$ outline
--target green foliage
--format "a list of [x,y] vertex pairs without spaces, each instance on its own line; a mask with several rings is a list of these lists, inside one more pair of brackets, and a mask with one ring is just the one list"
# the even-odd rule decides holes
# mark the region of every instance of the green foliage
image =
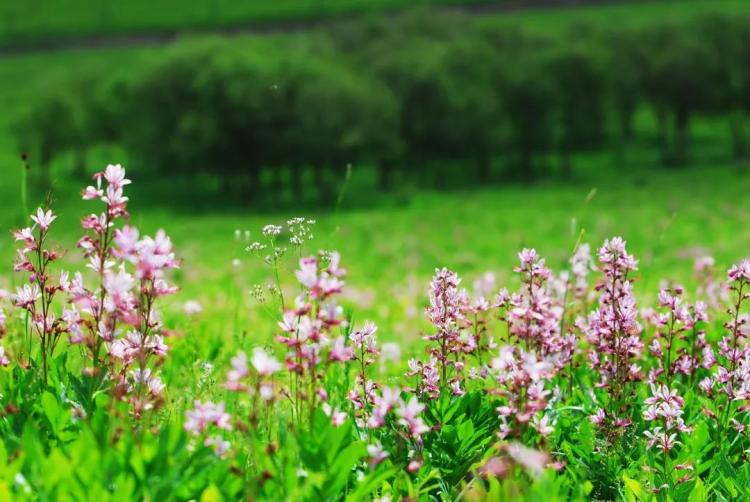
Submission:
[[461,18],[413,14],[389,22],[368,21],[352,24],[357,30],[336,29],[326,33],[234,40],[216,38],[189,40],[171,47],[143,69],[123,77],[81,76],[55,86],[20,118],[16,130],[20,148],[30,150],[43,168],[59,156],[73,154],[75,165],[84,166],[87,149],[97,145],[123,145],[135,163],[160,175],[180,173],[191,179],[217,179],[225,194],[246,200],[279,199],[288,191],[296,201],[305,199],[304,181],[312,177],[318,201],[332,203],[348,165],[376,167],[379,188],[386,189],[411,181],[446,188],[460,178],[462,182],[498,180],[497,161],[504,161],[504,177],[531,180],[549,173],[555,156],[560,176],[572,178],[580,155],[612,146],[616,155],[643,130],[636,130],[635,114],[647,108],[655,119],[662,164],[683,165],[691,159],[691,124],[699,117],[720,118],[730,123],[733,156],[740,159],[748,153],[747,117],[750,96],[747,18],[715,16],[706,19],[627,30],[579,28],[574,36],[554,38],[520,30],[498,30]]
[[570,155],[588,149],[601,148],[605,139],[605,92],[606,88],[604,58],[590,47],[570,47],[551,55],[546,69],[554,80],[556,95],[555,101],[559,108],[559,138],[557,142],[565,175],[570,176],[572,170]]
[[[19,436],[8,430],[0,444],[0,494],[5,493],[15,500],[98,499],[102,500],[173,499],[197,498],[206,486],[219,487],[229,495],[238,489],[238,480],[230,474],[225,464],[213,462],[213,455],[207,451],[192,451],[180,423],[169,423],[160,428],[157,434],[132,433],[108,416],[105,408],[99,408],[94,415],[84,420],[73,416],[72,408],[50,392],[46,390],[32,415],[26,422]],[[3,422],[16,420],[15,415],[5,415]],[[19,414],[28,405],[18,402]]]
[[494,441],[493,434],[499,423],[491,398],[484,393],[473,392],[453,400],[448,394],[444,394],[427,409],[428,422],[438,431],[426,441],[425,446],[431,453],[430,462],[438,471],[443,483],[448,486],[456,484],[466,476],[474,465],[484,454]]

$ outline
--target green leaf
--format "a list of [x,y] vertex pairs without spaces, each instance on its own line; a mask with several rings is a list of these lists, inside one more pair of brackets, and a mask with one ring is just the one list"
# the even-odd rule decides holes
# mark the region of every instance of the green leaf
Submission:
[[324,488],[325,498],[339,498],[340,493],[347,481],[353,469],[361,460],[366,454],[367,450],[365,444],[361,442],[356,442],[351,444],[339,453],[338,456],[328,472],[330,476],[326,482]]
[[9,484],[3,480],[0,480],[0,500],[4,500],[8,501],[13,500]]
[[53,394],[47,391],[42,394],[41,399],[41,403],[43,411],[52,426],[56,424],[61,413],[61,408],[57,400]]
[[688,497],[688,502],[703,502],[708,500],[707,492],[704,484],[700,477],[696,477],[693,488],[690,493]]
[[221,493],[217,486],[213,484],[211,484],[204,489],[200,497],[200,502],[222,502],[223,498]]
[[391,478],[399,471],[394,468],[387,469],[381,468],[371,473],[362,480],[359,483],[355,490],[348,495],[346,499],[347,502],[358,502],[363,500],[367,500],[374,490]]
[[641,484],[637,481],[627,476],[623,476],[623,480],[625,489],[625,493],[626,497],[629,502],[635,502],[641,500],[645,500],[647,496],[645,490]]
[[45,467],[43,473],[45,481],[45,486],[49,487],[53,487],[59,484],[65,480],[70,479],[73,473],[73,467],[67,457],[58,449],[54,449],[50,453],[49,457],[43,462]]
[[592,482],[588,480],[583,483],[582,488],[583,493],[588,496],[589,495],[590,495],[593,489],[593,485]]
[[708,427],[705,422],[700,422],[695,425],[691,434],[690,435],[687,443],[691,451],[695,453],[700,453],[705,447],[709,446],[709,439],[710,439]]

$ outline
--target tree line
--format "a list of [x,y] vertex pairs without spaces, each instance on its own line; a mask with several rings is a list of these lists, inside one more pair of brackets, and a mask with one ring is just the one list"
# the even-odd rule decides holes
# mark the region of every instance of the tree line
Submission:
[[451,173],[483,183],[496,179],[534,180],[553,171],[566,178],[574,174],[576,157],[586,151],[621,148],[642,134],[635,118],[638,111],[648,109],[657,123],[656,141],[663,165],[682,165],[690,161],[691,125],[698,116],[726,119],[735,159],[749,156],[747,118],[750,108],[750,17],[718,16],[631,30],[603,30],[581,25],[569,36],[553,36],[489,25],[456,15],[406,15],[396,19],[341,24],[322,32],[246,39],[192,39],[175,44],[153,62],[112,77],[78,75],[40,95],[33,106],[14,123],[20,148],[31,150],[42,167],[50,165],[59,155],[72,153],[76,166],[84,166],[87,151],[95,145],[116,144],[126,149],[132,164],[164,176],[212,175],[222,180],[227,191],[248,199],[261,190],[287,190],[300,197],[310,180],[321,200],[330,201],[347,165],[375,167],[377,187],[386,190],[406,179],[439,187],[450,183]]

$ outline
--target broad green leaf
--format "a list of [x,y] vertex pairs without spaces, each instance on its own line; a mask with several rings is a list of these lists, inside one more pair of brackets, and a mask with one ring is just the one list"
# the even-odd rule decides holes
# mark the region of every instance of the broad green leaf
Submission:
[[623,476],[623,480],[625,489],[625,494],[629,502],[634,502],[644,500],[646,500],[646,492],[642,485],[637,481],[627,476]]
[[326,498],[338,498],[350,475],[353,469],[361,460],[366,455],[367,451],[365,444],[361,442],[355,442],[340,452],[336,460],[331,466],[327,473],[329,477],[326,483],[324,491]]
[[47,417],[53,427],[55,426],[61,413],[61,409],[57,400],[53,394],[49,392],[44,392],[41,397],[42,408],[46,417]]
[[200,498],[200,502],[223,502],[223,497],[220,491],[216,485],[210,484],[202,493]]
[[690,493],[688,498],[688,502],[703,502],[709,499],[708,498],[705,486],[701,478],[697,477],[694,482],[694,486]]

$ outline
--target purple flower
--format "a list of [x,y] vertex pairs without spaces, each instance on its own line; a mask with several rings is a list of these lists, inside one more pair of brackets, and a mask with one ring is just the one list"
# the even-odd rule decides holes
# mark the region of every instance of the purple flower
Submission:
[[216,404],[209,402],[203,402],[196,400],[192,409],[185,412],[186,420],[184,426],[186,431],[196,436],[204,433],[208,427],[213,425],[217,428],[227,430],[231,430],[230,415],[225,411],[223,402]]
[[228,372],[226,386],[229,390],[240,391],[245,389],[245,385],[241,383],[243,379],[247,378],[249,375],[248,361],[245,352],[241,351],[231,359],[231,368]]
[[251,362],[252,365],[261,376],[269,376],[281,370],[281,363],[271,356],[263,349],[257,346],[253,351]]
[[58,217],[53,214],[51,210],[43,211],[42,208],[38,208],[36,215],[32,215],[31,218],[43,231],[47,231],[51,223]]
[[103,175],[108,184],[117,188],[121,188],[126,185],[131,183],[131,180],[125,178],[125,170],[120,164],[110,165],[105,168]]
[[367,451],[370,458],[370,463],[371,467],[375,467],[388,457],[389,453],[383,449],[383,447],[380,441],[376,442],[367,446]]
[[685,425],[682,418],[684,401],[674,389],[670,389],[665,385],[651,385],[652,395],[643,402],[648,406],[642,415],[647,422],[655,422],[659,424],[644,432],[648,440],[648,447],[656,446],[665,452],[669,451],[679,444],[677,440],[677,432],[689,432],[690,428]]
[[345,339],[342,335],[336,339],[331,347],[329,354],[329,360],[337,362],[346,362],[354,358],[354,350],[350,347],[345,346]]
[[399,416],[399,424],[406,426],[409,430],[410,435],[415,439],[419,439],[422,435],[430,430],[418,415],[424,410],[424,404],[420,403],[415,396],[412,396],[408,402],[402,401],[401,399],[395,413]]

